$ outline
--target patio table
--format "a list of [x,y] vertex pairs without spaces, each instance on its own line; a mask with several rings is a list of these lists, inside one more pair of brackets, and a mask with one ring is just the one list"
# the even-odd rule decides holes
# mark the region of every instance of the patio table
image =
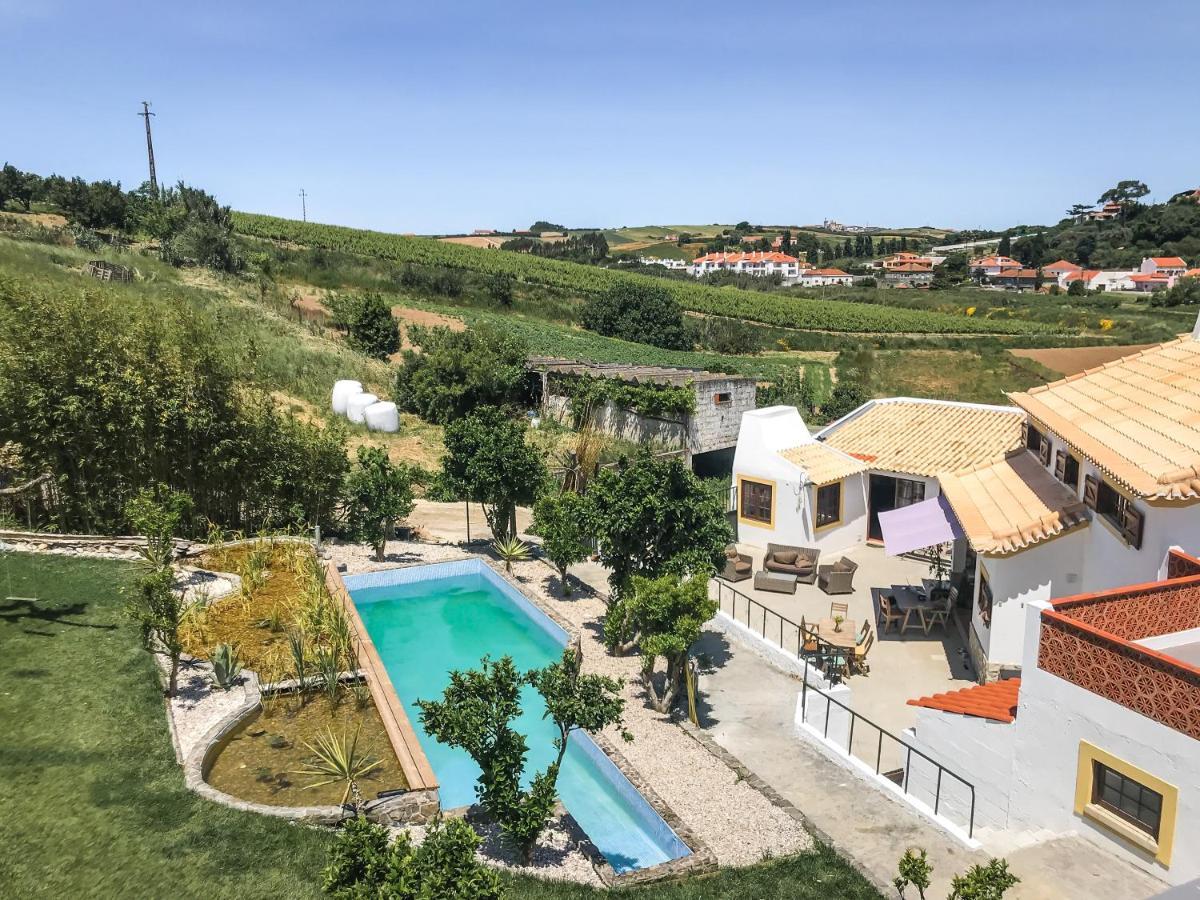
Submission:
[[[901,634],[911,627],[920,628],[927,633],[928,629],[925,622],[925,610],[931,606],[930,602],[922,595],[908,586],[892,585],[891,594],[895,606],[904,616],[900,629]],[[917,615],[914,622],[913,618],[914,611]]]
[[817,631],[819,638],[824,642],[840,649],[853,651],[857,642],[857,633],[855,620],[846,619],[842,623],[840,631],[835,631],[835,622],[831,617],[820,621]]

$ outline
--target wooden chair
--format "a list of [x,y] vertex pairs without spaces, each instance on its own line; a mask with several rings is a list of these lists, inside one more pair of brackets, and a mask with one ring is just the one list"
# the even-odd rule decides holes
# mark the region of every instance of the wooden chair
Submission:
[[800,625],[802,644],[802,656],[807,655],[814,655],[818,653],[820,648],[820,644],[818,639],[814,633],[808,628],[804,617],[802,617]]
[[958,587],[951,587],[947,596],[939,605],[930,609],[925,622],[925,631],[927,635],[935,624],[939,624],[946,628],[949,614],[957,599]]
[[869,665],[867,662],[867,655],[873,644],[875,639],[874,634],[868,631],[864,640],[855,646],[854,662],[854,666],[857,671],[864,674],[869,672]]
[[892,605],[890,598],[887,594],[879,593],[879,611],[880,625],[885,633],[893,623],[898,629],[904,618],[904,615]]
[[849,619],[849,608],[848,603],[833,601],[830,606],[830,618],[833,619],[840,615],[843,620]]

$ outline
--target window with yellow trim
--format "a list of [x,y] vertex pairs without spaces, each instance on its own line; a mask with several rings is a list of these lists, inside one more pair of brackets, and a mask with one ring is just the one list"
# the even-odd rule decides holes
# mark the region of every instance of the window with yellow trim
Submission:
[[820,528],[835,524],[841,520],[841,500],[842,482],[836,482],[817,487],[816,496],[815,526]]
[[1108,810],[1158,840],[1160,829],[1163,798],[1161,794],[1097,760],[1093,760],[1092,802]]
[[741,484],[741,518],[769,524],[773,521],[773,485],[742,479]]
[[1177,787],[1138,767],[1086,741],[1080,741],[1074,811],[1128,842],[1135,847],[1154,856],[1157,861],[1169,867],[1171,862],[1179,792]]

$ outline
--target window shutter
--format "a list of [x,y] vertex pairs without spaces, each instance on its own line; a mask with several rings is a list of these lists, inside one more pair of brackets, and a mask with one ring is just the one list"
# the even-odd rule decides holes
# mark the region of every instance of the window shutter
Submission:
[[1067,455],[1064,450],[1058,450],[1055,455],[1054,475],[1056,479],[1063,483],[1066,479],[1066,471]]
[[1039,458],[1043,466],[1049,465],[1051,460],[1051,444],[1044,436],[1041,440],[1039,448]]
[[1126,541],[1135,549],[1140,549],[1142,541],[1142,535],[1144,523],[1144,518],[1142,513],[1131,505],[1127,505],[1124,511],[1122,527],[1122,534]]
[[1084,505],[1090,509],[1095,510],[1097,507],[1099,484],[1098,479],[1091,475],[1086,475],[1085,480],[1083,498]]

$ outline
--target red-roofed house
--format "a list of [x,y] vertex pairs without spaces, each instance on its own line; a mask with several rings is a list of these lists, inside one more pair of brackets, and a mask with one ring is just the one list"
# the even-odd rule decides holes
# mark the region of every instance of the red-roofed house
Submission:
[[1061,259],[1053,263],[1043,266],[1042,270],[1048,279],[1058,279],[1060,275],[1075,273],[1082,271],[1082,267],[1063,259]]
[[852,285],[855,277],[844,271],[836,268],[818,268],[809,270],[801,274],[799,281],[800,285],[809,286]]
[[1175,256],[1173,257],[1152,257],[1143,259],[1140,268],[1140,273],[1172,276],[1181,276],[1188,268],[1186,263],[1182,258]]
[[[907,793],[919,801],[930,801],[938,791],[936,762],[974,786],[975,825],[1018,832],[1075,833],[1171,884],[1180,884],[1200,876],[1200,759],[1200,560],[1172,549],[1157,581],[1026,605],[1024,665],[1021,678],[909,700],[919,710],[915,725],[903,734],[915,750],[904,772]],[[972,801],[972,794],[943,772],[939,802],[947,814]]]
[[795,257],[777,252],[758,251],[754,252],[725,252],[711,253],[695,258],[688,271],[696,277],[702,277],[712,272],[725,270],[756,276],[781,275],[785,281],[791,281],[797,278],[803,270],[811,268],[810,264],[802,262]]
[[969,271],[973,274],[981,274],[991,276],[997,275],[1007,270],[1022,268],[1021,262],[1006,256],[993,255],[970,260],[968,265]]
[[1128,280],[1132,283],[1134,291],[1143,292],[1150,292],[1160,290],[1165,290],[1173,286],[1175,279],[1174,275],[1141,272],[1130,275]]
[[1193,278],[1200,278],[1200,268],[1195,268],[1187,270],[1182,277]]

